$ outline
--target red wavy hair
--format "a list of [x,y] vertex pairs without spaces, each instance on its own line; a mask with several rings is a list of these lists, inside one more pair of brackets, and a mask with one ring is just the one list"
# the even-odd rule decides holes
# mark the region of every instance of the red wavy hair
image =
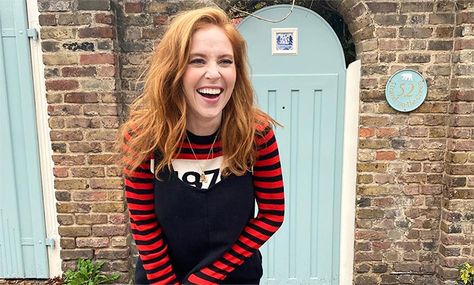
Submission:
[[172,159],[185,135],[187,109],[182,84],[182,78],[188,64],[191,40],[194,33],[201,28],[208,25],[214,25],[222,28],[232,44],[236,69],[236,80],[232,96],[223,111],[220,134],[224,157],[224,162],[222,168],[223,175],[233,174],[242,175],[253,166],[256,156],[255,135],[261,132],[262,126],[267,126],[276,122],[255,106],[254,93],[249,76],[245,41],[222,10],[214,7],[207,7],[183,13],[176,17],[158,45],[151,59],[150,65],[146,75],[144,91],[131,106],[129,118],[121,127],[118,148],[119,153],[126,161],[121,160],[127,169],[134,170],[147,158],[156,151],[160,152],[162,160],[156,163],[155,174],[166,166],[170,167]]

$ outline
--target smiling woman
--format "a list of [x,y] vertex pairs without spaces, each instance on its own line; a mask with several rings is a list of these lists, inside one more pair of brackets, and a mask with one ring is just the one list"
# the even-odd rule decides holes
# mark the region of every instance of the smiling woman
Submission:
[[197,30],[192,37],[189,63],[183,78],[183,84],[186,101],[189,110],[186,119],[187,129],[192,132],[198,135],[208,135],[214,133],[220,125],[222,117],[222,111],[228,102],[232,94],[236,79],[236,73],[232,45],[222,28],[213,25],[209,25]]
[[[255,106],[253,89],[249,80],[245,42],[221,9],[204,8],[182,14],[175,19],[157,47],[148,71],[144,93],[132,106],[129,119],[122,127],[122,138],[118,144],[124,168],[126,194],[132,231],[139,254],[136,270],[136,284],[258,284],[262,275],[262,261],[259,249],[282,225],[284,213],[284,199],[282,175],[277,145],[272,127],[274,120]],[[258,213],[255,217],[255,201],[258,206]]]

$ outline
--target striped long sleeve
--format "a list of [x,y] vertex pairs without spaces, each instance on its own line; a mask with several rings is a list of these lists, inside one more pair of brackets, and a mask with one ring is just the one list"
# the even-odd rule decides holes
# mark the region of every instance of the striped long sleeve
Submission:
[[[132,236],[136,243],[136,245],[150,284],[179,284],[172,267],[168,253],[168,248],[163,238],[163,233],[156,216],[154,209],[154,195],[153,182],[154,176],[150,169],[150,159],[146,159],[134,172],[124,168],[125,194],[128,206]],[[134,151],[129,148],[125,145],[128,157],[133,157]],[[125,137],[126,141],[131,137]],[[127,157],[123,160],[127,163]]]
[[218,284],[227,277],[228,274],[234,270],[253,254],[276,232],[283,222],[284,214],[284,198],[282,174],[277,144],[273,131],[269,128],[265,128],[263,137],[256,139],[258,148],[258,156],[253,169],[253,181],[258,210],[257,217],[250,220],[237,240],[228,251],[209,265],[188,276],[187,282],[194,284],[211,285]]

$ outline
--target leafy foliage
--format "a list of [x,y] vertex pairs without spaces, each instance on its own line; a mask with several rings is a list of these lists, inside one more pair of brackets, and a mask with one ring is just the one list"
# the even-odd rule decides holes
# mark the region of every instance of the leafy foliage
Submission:
[[64,284],[69,285],[90,285],[107,284],[118,279],[120,275],[114,274],[108,275],[104,274],[100,271],[104,263],[102,262],[95,262],[88,260],[79,259],[77,262],[77,270],[69,270],[65,273]]
[[459,284],[466,285],[474,285],[474,267],[470,264],[468,262],[464,262],[463,264],[458,267],[459,273],[459,280],[460,278]]
[[[296,0],[295,5],[301,6],[309,9],[319,14],[331,26],[338,37],[343,49],[347,66],[356,59],[355,45],[347,26],[342,17],[339,13],[336,7],[340,1],[330,0]],[[245,17],[248,15],[237,10],[239,10],[251,13],[268,6],[283,4],[291,4],[292,0],[213,0],[216,4],[226,10],[229,16],[233,18]]]

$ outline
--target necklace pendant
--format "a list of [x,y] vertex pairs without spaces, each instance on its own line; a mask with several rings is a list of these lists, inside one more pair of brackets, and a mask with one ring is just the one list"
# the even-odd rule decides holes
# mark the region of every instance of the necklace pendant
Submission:
[[201,171],[200,178],[200,182],[203,183],[207,183],[207,179],[204,173],[202,172]]

